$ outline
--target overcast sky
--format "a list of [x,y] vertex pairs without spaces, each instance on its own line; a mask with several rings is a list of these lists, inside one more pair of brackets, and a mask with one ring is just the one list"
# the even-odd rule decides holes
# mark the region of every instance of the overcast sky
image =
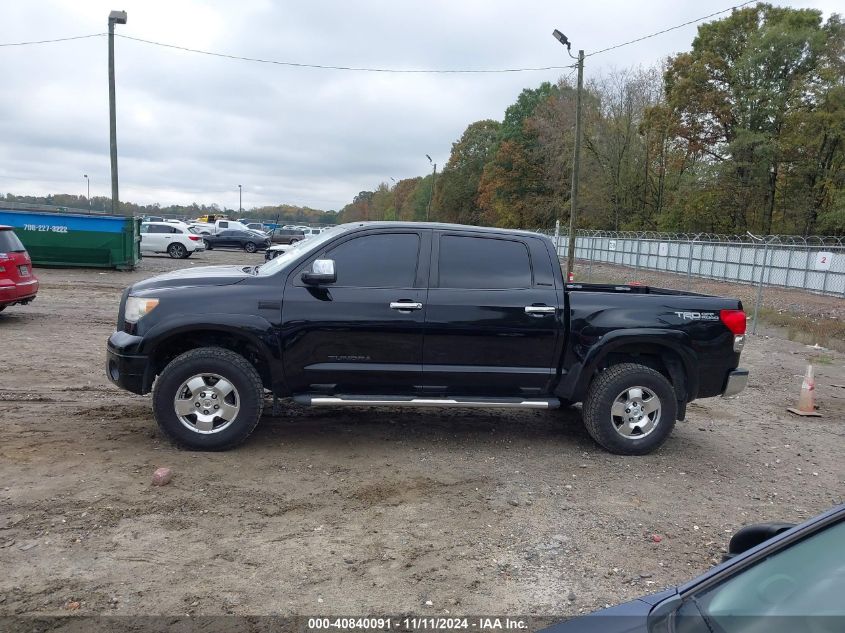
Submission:
[[[202,56],[120,38],[116,39],[117,113],[121,199],[142,203],[213,203],[237,208],[239,183],[243,184],[244,206],[285,203],[338,210],[362,189],[373,189],[379,182],[425,174],[430,168],[425,153],[443,166],[452,144],[472,120],[500,118],[522,89],[557,79],[568,70],[493,74],[387,74],[294,68]],[[412,69],[484,69],[564,65],[571,62],[550,32],[557,27],[587,53],[738,4],[729,0],[611,0],[584,2],[513,0],[289,0],[186,1],[8,0],[0,3],[0,44],[105,32],[110,9],[126,9],[129,24],[116,27],[119,34],[241,56],[317,64]],[[84,173],[91,175],[92,195],[110,195],[107,64],[107,39],[103,37],[36,46],[0,47],[0,194],[85,193]],[[689,48],[696,31],[695,25],[587,59],[585,76],[615,68],[658,63],[664,57]],[[774,4],[820,8],[826,17],[841,4],[836,0]]]

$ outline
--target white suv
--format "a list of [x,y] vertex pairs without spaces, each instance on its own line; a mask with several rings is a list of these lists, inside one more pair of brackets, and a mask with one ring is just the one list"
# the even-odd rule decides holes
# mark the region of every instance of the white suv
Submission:
[[186,258],[195,252],[205,251],[203,238],[189,229],[167,222],[144,222],[141,226],[141,254],[166,253],[172,258]]

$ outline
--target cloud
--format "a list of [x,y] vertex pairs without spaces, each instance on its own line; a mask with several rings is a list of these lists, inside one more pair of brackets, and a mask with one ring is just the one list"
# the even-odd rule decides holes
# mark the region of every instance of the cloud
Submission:
[[[523,88],[558,79],[560,71],[472,75],[384,74],[297,69],[203,56],[117,38],[118,136],[122,198],[139,202],[237,204],[237,184],[244,184],[244,206],[286,203],[338,209],[362,189],[373,188],[379,183],[428,172],[427,152],[442,166],[453,143],[471,121],[499,118]],[[122,4],[130,19],[117,33],[236,55],[321,64],[402,68],[481,68],[560,65],[572,62],[550,34],[555,27],[565,31],[577,48],[593,50],[725,8],[725,0],[684,3],[662,0],[643,4],[617,0],[598,3],[563,3],[555,1],[431,0],[282,3],[268,0],[198,1],[131,0]],[[109,176],[106,41],[104,37],[57,44],[0,49],[0,64],[5,89],[0,94],[0,193],[85,192],[84,172],[92,177],[92,195],[109,195]],[[104,32],[113,1],[36,0],[0,5],[4,42]],[[690,45],[696,27],[687,28],[588,60],[586,76],[608,68],[653,63]]]

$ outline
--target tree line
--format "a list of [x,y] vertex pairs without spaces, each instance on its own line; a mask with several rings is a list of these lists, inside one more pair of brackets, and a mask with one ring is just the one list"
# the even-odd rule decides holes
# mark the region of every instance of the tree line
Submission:
[[[581,228],[726,233],[845,234],[845,25],[836,13],[824,21],[820,11],[758,5],[734,11],[729,17],[700,25],[690,50],[669,58],[658,67],[625,69],[594,76],[586,83],[582,98],[584,132],[580,176],[578,223]],[[341,221],[388,219],[441,221],[531,229],[552,227],[557,219],[569,221],[576,92],[571,77],[523,90],[501,119],[472,122],[454,144],[443,173],[379,184],[375,191],[362,191],[339,213]]]
[[[224,207],[217,204],[161,205],[157,203],[142,205],[126,201],[119,201],[119,214],[141,216],[163,216],[193,219],[207,214],[222,215],[232,218],[248,218],[271,222],[317,225],[332,225],[337,223],[337,212],[285,204],[255,207],[241,211]],[[89,200],[84,196],[69,194],[52,194],[43,196],[25,195],[16,195],[9,193],[4,196],[0,195],[0,205],[3,200],[10,202],[52,206],[72,210],[89,210],[101,213],[112,213],[111,197],[95,196]]]

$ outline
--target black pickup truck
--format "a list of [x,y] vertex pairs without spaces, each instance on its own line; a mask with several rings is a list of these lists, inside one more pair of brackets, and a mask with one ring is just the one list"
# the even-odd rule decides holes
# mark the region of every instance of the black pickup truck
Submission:
[[585,427],[598,444],[617,454],[646,454],[663,443],[692,399],[739,393],[746,385],[748,372],[738,367],[745,331],[745,315],[738,300],[633,285],[565,284],[553,243],[548,237],[530,232],[442,224],[381,222],[344,224],[328,230],[261,266],[214,266],[177,271],[136,283],[123,293],[116,330],[107,343],[107,375],[116,385],[140,395],[152,391],[154,412],[161,429],[178,444],[191,449],[218,450],[229,448],[248,438],[261,417],[267,391],[305,405],[555,408],[582,401]]

